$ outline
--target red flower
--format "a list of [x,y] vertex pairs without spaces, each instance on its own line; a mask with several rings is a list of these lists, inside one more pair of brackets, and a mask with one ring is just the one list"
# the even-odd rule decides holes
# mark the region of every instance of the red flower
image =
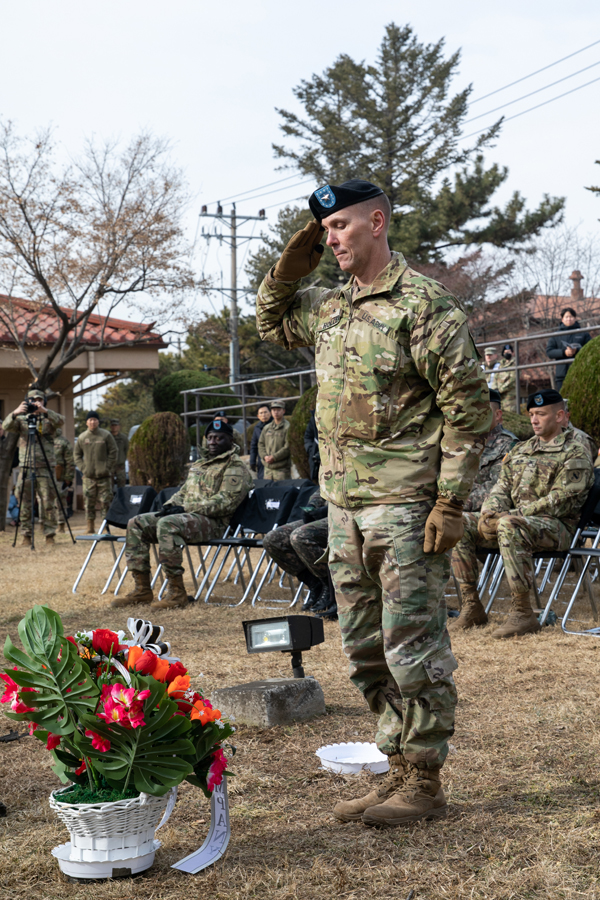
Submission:
[[150,650],[146,650],[133,665],[133,670],[143,675],[151,675],[155,669],[158,661],[158,658],[156,654]]
[[187,674],[187,670],[180,661],[178,661],[170,665],[165,681],[169,684],[177,677],[185,675]]
[[47,750],[53,750],[60,744],[61,738],[60,736],[49,733],[48,735],[46,747]]
[[25,692],[37,692],[35,688],[20,688],[9,675],[0,673],[0,677],[5,683],[5,688],[4,693],[0,700],[1,703],[10,703],[12,712],[19,714],[34,711],[35,709],[26,705],[20,698],[19,694]]
[[207,778],[207,787],[209,791],[213,791],[215,786],[220,785],[223,779],[223,773],[227,768],[227,760],[222,749],[218,748],[212,755],[213,761],[209,768]]
[[81,775],[86,768],[86,763],[85,759],[83,759],[80,766],[75,770],[75,774],[77,775]]
[[92,635],[92,645],[95,650],[107,657],[118,652],[119,650],[124,648],[120,646],[117,634],[107,629],[96,629]]
[[92,747],[104,753],[109,751],[111,747],[110,741],[108,739],[104,739],[102,736],[91,730],[87,729],[86,728],[85,735],[92,738]]
[[77,643],[74,637],[70,636],[67,636],[66,639],[68,641],[71,643],[78,649]]

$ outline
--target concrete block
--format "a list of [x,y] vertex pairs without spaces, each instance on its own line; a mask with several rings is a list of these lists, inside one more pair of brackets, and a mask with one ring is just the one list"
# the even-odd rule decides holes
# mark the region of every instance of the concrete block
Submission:
[[322,688],[316,679],[309,677],[302,679],[267,679],[215,690],[211,696],[211,703],[225,715],[232,715],[238,723],[262,727],[270,727],[304,721],[318,715],[325,713],[325,702]]

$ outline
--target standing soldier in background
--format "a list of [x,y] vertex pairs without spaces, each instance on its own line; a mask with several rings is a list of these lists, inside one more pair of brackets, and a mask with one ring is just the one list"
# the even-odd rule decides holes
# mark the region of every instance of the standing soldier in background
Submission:
[[504,371],[509,367],[513,366],[512,349],[508,344],[503,347],[501,359],[496,347],[487,347],[484,351],[485,365],[487,370],[486,377],[489,389],[498,391],[505,409],[516,411],[516,371]]
[[276,400],[271,402],[272,421],[264,426],[259,439],[258,450],[264,465],[264,479],[278,481],[291,479],[291,453],[289,443],[289,422],[284,418],[285,412],[285,405],[283,401]]
[[115,489],[126,485],[126,462],[129,444],[127,436],[121,433],[120,426],[120,419],[114,418],[110,420],[110,431],[114,439],[117,446],[118,455],[113,477]]
[[502,420],[501,398],[498,391],[490,389],[490,404],[493,416],[492,429],[489,434],[479,464],[479,469],[471,492],[463,507],[463,511],[479,511],[498,479],[504,457],[520,441],[517,436],[503,427]]
[[[37,390],[30,390],[27,395],[27,400],[36,403],[37,411],[33,414],[38,418],[36,430],[41,437],[47,460],[47,465],[37,438],[34,447],[33,464],[35,468],[35,483],[39,514],[39,519],[43,526],[46,545],[53,545],[56,531],[56,509],[57,501],[49,467],[55,467],[54,438],[56,431],[64,422],[63,416],[45,407],[46,398],[44,392]],[[7,432],[19,433],[19,457],[20,473],[15,493],[20,503],[20,526],[23,532],[22,546],[31,546],[31,491],[29,479],[31,472],[24,470],[28,439],[28,425],[27,404],[25,400],[3,421],[3,429]]]
[[[318,389],[316,413],[321,458],[320,493],[329,503],[329,563],[336,594],[344,650],[350,662],[350,677],[378,717],[377,746],[390,757],[390,772],[380,787],[362,798],[338,803],[333,813],[344,822],[361,820],[367,825],[398,825],[446,815],[447,807],[439,776],[454,729],[456,690],[452,673],[457,668],[447,631],[444,588],[449,575],[449,552],[463,534],[462,507],[470,492],[491,422],[488,392],[464,311],[443,286],[409,268],[401,254],[390,251],[387,236],[392,208],[380,187],[355,179],[338,187],[327,185],[314,192],[308,203],[316,219],[293,237],[259,288],[256,319],[261,337],[289,348],[314,345]],[[324,232],[342,270],[353,277],[341,287],[300,289],[300,280],[317,268],[323,249],[319,242]]]
[[[64,508],[71,506],[67,502],[68,496],[75,477],[75,468],[73,447],[66,437],[63,436],[61,427],[55,431],[54,446],[56,466],[55,472],[56,482],[61,494],[61,498]],[[60,506],[57,502],[56,507],[58,527],[58,532],[65,533],[65,520]],[[72,514],[72,507],[70,512],[68,512],[68,516]]]
[[261,405],[257,410],[257,415],[258,421],[254,427],[251,441],[249,467],[255,473],[259,479],[264,479],[264,464],[258,452],[258,444],[262,431],[266,424],[272,421],[271,413],[269,407],[265,405]]
[[118,455],[117,445],[110,432],[99,427],[99,414],[91,410],[86,417],[87,430],[78,437],[74,455],[76,464],[82,472],[84,501],[87,523],[87,534],[95,534],[95,525],[96,503],[100,502],[103,520],[105,518],[113,497],[112,478]]

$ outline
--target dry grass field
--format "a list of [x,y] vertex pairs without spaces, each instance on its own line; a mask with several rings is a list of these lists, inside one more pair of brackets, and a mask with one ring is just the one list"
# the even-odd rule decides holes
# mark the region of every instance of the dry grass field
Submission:
[[[327,898],[406,900],[412,890],[416,900],[600,898],[600,797],[598,703],[598,639],[565,636],[558,627],[545,628],[542,634],[504,642],[492,641],[489,628],[455,638],[454,651],[459,661],[457,727],[444,775],[452,811],[445,821],[405,828],[375,831],[358,824],[340,825],[330,813],[335,801],[368,791],[377,776],[341,777],[320,770],[315,750],[324,743],[373,739],[373,719],[361,697],[348,682],[337,623],[325,623],[326,642],[305,655],[305,670],[319,679],[325,694],[328,714],[305,724],[262,731],[240,726],[234,739],[238,748],[230,788],[232,835],[228,851],[221,863],[197,876],[182,875],[169,866],[198,847],[206,836],[209,806],[198,790],[184,784],[172,818],[160,834],[163,845],[151,870],[139,878],[85,885],[67,882],[49,851],[68,834],[48,810],[48,793],[58,785],[44,747],[32,737],[0,745],[0,797],[8,809],[8,817],[0,820],[0,897],[4,900],[105,900],[202,898],[206,900],[319,900]],[[12,531],[0,535],[0,632],[16,638],[16,624],[31,605],[43,602],[61,613],[67,630],[125,627],[128,610],[110,610],[108,599],[99,595],[111,553],[101,547],[75,596],[70,588],[87,548],[59,535],[57,547],[34,552],[10,546]],[[216,687],[290,673],[289,657],[280,654],[246,655],[241,619],[275,613],[194,604],[184,611],[167,612],[161,621],[177,655],[189,666],[193,685],[207,694]],[[223,602],[240,594],[234,585],[220,588]],[[583,620],[590,614],[583,600],[577,614]],[[14,724],[1,718],[0,735]]]

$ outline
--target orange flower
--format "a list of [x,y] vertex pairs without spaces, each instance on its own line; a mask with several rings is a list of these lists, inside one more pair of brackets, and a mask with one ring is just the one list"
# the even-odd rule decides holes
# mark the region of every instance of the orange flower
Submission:
[[220,710],[211,708],[210,706],[206,706],[202,700],[199,700],[194,703],[190,716],[191,721],[199,719],[202,725],[206,725],[208,722],[212,722],[220,718],[221,714]]
[[164,682],[166,678],[168,672],[170,668],[169,662],[159,657],[157,661],[156,665],[152,673],[152,677],[156,680],[160,682]]
[[143,655],[144,651],[140,646],[133,646],[129,648],[127,662],[128,668],[134,671],[135,665],[142,655]]
[[168,694],[170,695],[176,692],[185,692],[190,686],[191,681],[189,675],[182,676],[177,676],[168,686]]

